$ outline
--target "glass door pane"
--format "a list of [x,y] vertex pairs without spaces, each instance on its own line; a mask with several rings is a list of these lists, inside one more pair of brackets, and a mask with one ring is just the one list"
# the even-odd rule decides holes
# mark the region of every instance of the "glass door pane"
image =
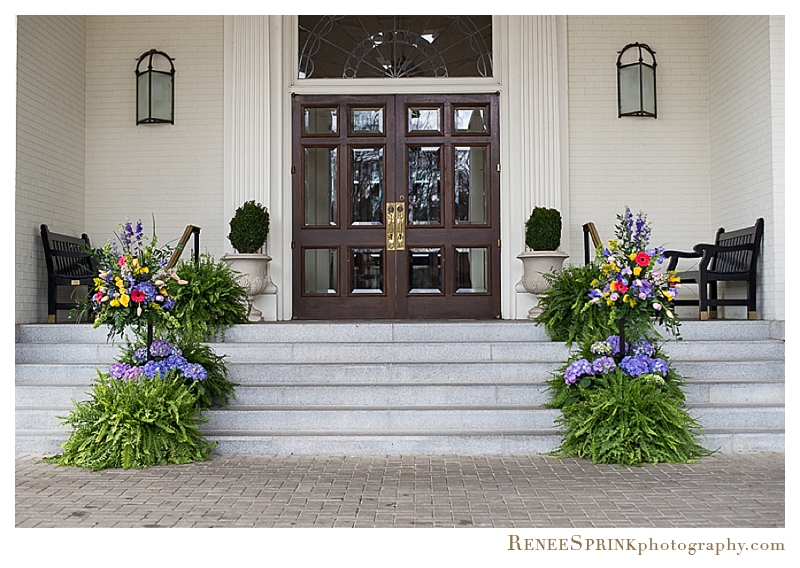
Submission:
[[304,222],[306,226],[338,226],[337,167],[337,148],[333,148],[305,148],[304,193]]
[[440,294],[443,292],[442,281],[442,252],[441,248],[417,248],[409,250],[408,265],[409,263],[409,293],[416,294]]
[[351,225],[383,225],[383,217],[384,151],[382,147],[376,148],[351,148],[351,160],[350,164],[351,172]]
[[380,294],[384,293],[384,249],[380,248],[356,248],[351,250],[351,256],[352,266],[350,292],[354,294]]
[[455,166],[455,224],[474,224],[483,225],[488,222],[487,191],[488,184],[486,147],[465,146],[454,148]]
[[415,147],[408,147],[408,225],[428,225],[441,223],[441,147]]
[[304,261],[303,265],[304,273],[304,292],[308,294],[337,295],[339,290],[338,281],[338,249],[332,248],[308,248],[303,251]]

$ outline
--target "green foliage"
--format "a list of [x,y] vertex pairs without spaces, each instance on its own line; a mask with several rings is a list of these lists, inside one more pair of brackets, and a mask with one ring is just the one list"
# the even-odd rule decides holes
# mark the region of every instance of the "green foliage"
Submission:
[[[178,267],[178,274],[189,283],[175,290],[175,305],[171,314],[181,323],[176,332],[184,341],[194,342],[208,340],[233,324],[246,323],[249,310],[249,302],[245,288],[236,281],[236,273],[224,262],[215,262],[211,256],[203,253],[197,266],[193,261],[181,261]],[[161,333],[171,331],[167,329]]]
[[557,250],[561,243],[562,220],[560,212],[555,209],[540,207],[535,207],[526,223],[525,243],[528,248],[535,251],[552,251]]
[[562,443],[554,454],[560,457],[573,456],[590,459],[594,463],[611,463],[637,466],[646,463],[687,463],[710,453],[698,443],[692,431],[700,431],[700,425],[682,408],[683,396],[679,389],[672,388],[656,375],[642,375],[632,379],[618,369],[613,372],[601,375],[594,379],[589,389],[578,387],[580,394],[560,399],[562,416],[557,422],[563,429]]
[[269,231],[269,224],[270,218],[267,209],[262,205],[251,200],[236,210],[235,214],[230,223],[231,231],[228,236],[233,247],[240,253],[256,253],[266,241]]
[[98,470],[108,468],[142,468],[155,465],[179,464],[205,460],[213,445],[205,441],[198,428],[204,420],[201,416],[194,390],[172,372],[164,378],[126,382],[98,372],[89,401],[75,403],[75,409],[66,417],[59,417],[64,424],[72,427],[72,435],[63,445],[64,453],[44,459],[62,466],[75,466]]
[[600,269],[595,263],[584,266],[567,266],[562,271],[542,275],[551,287],[541,295],[538,305],[543,311],[535,318],[535,322],[544,325],[546,331],[552,340],[571,344],[583,338],[591,340],[599,340],[616,333],[616,322],[610,322],[606,314],[588,304],[589,298],[588,293],[592,282],[600,276]]

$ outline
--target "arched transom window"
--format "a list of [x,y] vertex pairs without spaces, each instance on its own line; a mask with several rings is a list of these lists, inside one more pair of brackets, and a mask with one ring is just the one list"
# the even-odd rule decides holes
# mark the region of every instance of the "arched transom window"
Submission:
[[388,15],[384,16],[298,16],[299,48],[298,78],[370,78],[455,77],[489,77],[493,76],[492,53],[492,16],[408,16]]

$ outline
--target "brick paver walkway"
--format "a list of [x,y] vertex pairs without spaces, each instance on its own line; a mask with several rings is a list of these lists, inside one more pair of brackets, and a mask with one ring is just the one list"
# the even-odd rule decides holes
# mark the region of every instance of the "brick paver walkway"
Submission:
[[530,527],[534,528],[599,527],[783,527],[785,522],[785,457],[784,453],[716,454],[693,464],[647,466],[638,468],[591,464],[583,459],[556,460],[543,455],[405,456],[215,456],[208,462],[134,470],[91,471],[42,463],[36,455],[16,455],[16,527]]

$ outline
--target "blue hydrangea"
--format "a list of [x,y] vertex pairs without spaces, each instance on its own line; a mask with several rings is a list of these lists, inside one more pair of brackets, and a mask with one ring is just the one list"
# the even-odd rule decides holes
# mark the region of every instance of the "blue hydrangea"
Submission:
[[617,367],[616,363],[612,357],[608,356],[604,356],[595,360],[592,364],[593,374],[604,374],[609,373],[614,371]]
[[645,339],[643,338],[637,340],[631,345],[630,350],[631,355],[639,355],[648,357],[652,357],[655,353],[655,348],[652,343]]
[[638,355],[630,355],[623,358],[619,365],[620,368],[631,377],[636,377],[642,374],[650,372],[649,357],[646,357]]
[[564,374],[565,382],[571,385],[576,383],[583,376],[589,376],[594,375],[592,365],[587,359],[579,359],[570,364]]
[[201,381],[207,379],[207,372],[205,368],[199,364],[193,363],[187,363],[183,369],[183,374],[185,377],[195,381]]
[[667,363],[663,359],[659,358],[654,358],[649,360],[649,369],[650,373],[656,374],[656,373],[666,377],[669,371]]

